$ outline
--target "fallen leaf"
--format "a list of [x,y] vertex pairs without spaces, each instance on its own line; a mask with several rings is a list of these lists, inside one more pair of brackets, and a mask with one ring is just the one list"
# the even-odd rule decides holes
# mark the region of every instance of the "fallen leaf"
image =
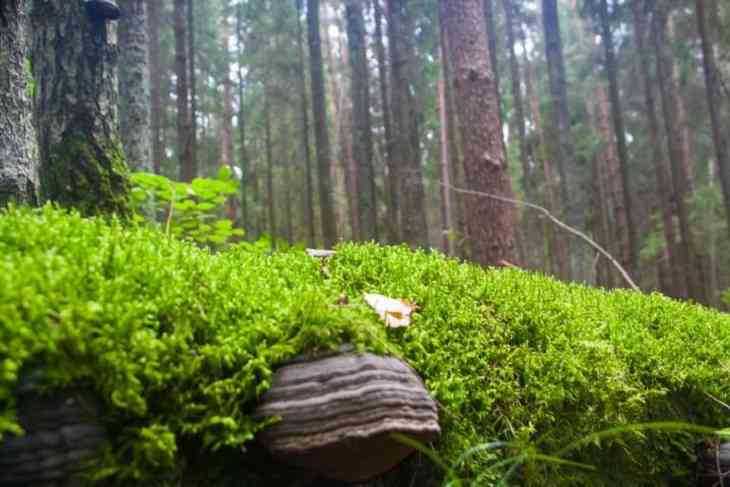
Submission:
[[368,294],[364,295],[365,302],[374,309],[381,319],[385,321],[386,325],[391,328],[395,328],[406,327],[410,325],[410,317],[413,311],[417,310],[419,306],[402,299],[396,299],[377,294]]
[[322,259],[334,256],[336,252],[334,250],[318,249],[313,249],[307,248],[306,252],[310,257],[317,258],[322,258]]

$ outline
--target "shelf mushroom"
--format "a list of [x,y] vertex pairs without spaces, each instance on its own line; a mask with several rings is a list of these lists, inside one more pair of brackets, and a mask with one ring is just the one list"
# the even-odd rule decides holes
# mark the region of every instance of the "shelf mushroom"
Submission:
[[284,365],[275,373],[271,389],[264,395],[256,413],[256,417],[278,416],[282,420],[260,433],[258,439],[274,456],[289,464],[302,467],[333,479],[354,482],[367,480],[385,472],[399,463],[411,453],[412,449],[391,437],[391,433],[398,432],[422,442],[433,441],[440,432],[437,407],[415,371],[399,359],[368,354],[345,353],[332,356]]

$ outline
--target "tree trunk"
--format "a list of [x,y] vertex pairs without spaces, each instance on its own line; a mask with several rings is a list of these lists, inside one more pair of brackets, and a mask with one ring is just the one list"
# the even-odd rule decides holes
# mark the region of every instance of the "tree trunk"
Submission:
[[146,136],[150,126],[149,93],[148,44],[146,24],[146,0],[122,0],[120,4],[122,15],[119,22],[119,98],[120,134],[128,165],[132,170],[150,172],[152,168],[150,157],[150,138]]
[[[221,45],[223,57],[223,74],[222,78],[223,90],[223,115],[222,119],[221,156],[220,164],[233,168],[234,157],[233,114],[233,81],[230,74],[231,70],[230,42],[231,34],[231,26],[229,17],[231,9],[229,0],[225,0],[223,4],[223,12],[221,24]],[[229,198],[226,204],[225,210],[228,218],[232,221],[236,221],[236,198]],[[192,82],[193,78],[191,69],[191,102],[195,96],[192,92]],[[189,55],[191,66],[193,63],[193,52],[190,50]],[[195,117],[194,113],[191,113],[191,120]],[[194,101],[191,105],[191,112],[193,112],[192,107]],[[193,126],[191,135],[195,130]]]
[[[557,159],[563,212],[567,223],[576,229],[585,230],[586,224],[585,209],[588,199],[585,184],[580,176],[571,135],[571,126],[567,98],[567,87],[559,20],[556,0],[542,0],[542,10],[546,55],[552,105],[552,123],[558,133]],[[587,281],[586,260],[587,252],[582,242],[576,242],[566,239],[564,242],[570,258],[570,278],[580,281]],[[570,197],[567,189],[570,188]]]
[[502,102],[500,90],[500,72],[498,55],[499,49],[496,23],[493,0],[483,0],[483,4],[485,17],[488,50],[495,82],[494,82],[496,94],[500,109],[500,118],[503,118],[502,109]]
[[319,0],[307,0],[308,41],[310,53],[310,62],[311,84],[316,147],[318,163],[318,175],[323,239],[325,247],[331,248],[336,240],[336,225],[332,197],[332,186],[330,172],[330,148],[326,117],[325,90],[319,22]]
[[[188,0],[187,5],[187,42],[188,52],[187,61],[189,77],[190,115],[190,156],[194,170],[194,174],[197,174],[197,160],[198,156],[197,145],[197,133],[198,129],[197,120],[197,88],[196,65],[196,50],[195,29],[194,0]],[[226,77],[230,82],[230,74]]]
[[726,136],[723,136],[723,128],[717,104],[724,99],[720,92],[718,73],[713,47],[709,38],[704,4],[704,0],[696,0],[696,14],[703,55],[703,66],[708,106],[710,117],[715,155],[725,207],[727,229],[730,233],[730,154],[728,149]]
[[362,7],[359,0],[348,0],[346,4],[347,29],[350,54],[350,63],[352,70],[351,93],[353,103],[352,118],[352,125],[353,155],[357,171],[356,186],[360,238],[366,240],[377,240],[375,178],[373,163],[373,150],[370,105],[369,78],[365,25]]
[[382,4],[380,0],[373,0],[373,5],[375,25],[375,42],[378,68],[379,84],[385,142],[385,156],[387,172],[384,183],[386,198],[386,216],[385,229],[387,242],[394,243],[400,241],[398,178],[398,168],[393,157],[394,144],[391,120],[391,107],[388,89],[388,73],[382,26],[383,14]]
[[305,59],[303,35],[303,31],[301,18],[303,9],[303,0],[295,0],[297,11],[297,30],[299,86],[301,103],[301,133],[302,151],[304,155],[305,163],[306,184],[305,193],[305,224],[307,228],[308,243],[310,247],[314,247],[316,239],[314,208],[314,195],[310,140],[309,103],[307,94],[305,64]]
[[438,99],[440,128],[439,132],[440,136],[440,147],[441,177],[442,181],[441,188],[441,216],[443,229],[442,230],[442,244],[444,252],[448,255],[455,255],[454,243],[453,203],[453,192],[451,188],[451,148],[449,142],[449,128],[447,110],[446,91],[447,75],[448,71],[445,67],[448,61],[445,58],[443,44],[440,49],[440,58],[442,66],[441,75],[438,81]]
[[651,62],[645,41],[648,30],[646,15],[643,11],[643,6],[637,3],[633,7],[634,13],[635,36],[639,53],[639,65],[643,86],[649,134],[649,139],[653,152],[652,156],[662,219],[663,232],[666,244],[666,258],[668,262],[669,272],[665,272],[663,281],[669,285],[663,290],[671,296],[679,298],[687,298],[685,280],[682,274],[682,266],[678,258],[678,253],[672,207],[673,191],[665,154],[662,145],[659,122],[657,116],[653,85],[649,69]]
[[36,133],[32,121],[32,82],[29,61],[31,38],[29,15],[31,0],[0,1],[0,207],[12,201],[19,203],[36,204],[38,200],[38,150]]
[[160,34],[160,3],[155,1],[147,2],[148,14],[149,60],[150,90],[150,114],[152,161],[152,168],[155,174],[160,174],[161,168],[161,163],[164,158],[164,147],[162,141],[161,126],[163,114],[162,105],[162,76]]
[[245,231],[249,231],[248,193],[249,163],[247,148],[246,127],[245,92],[245,85],[244,68],[243,64],[240,60],[244,53],[244,47],[243,4],[238,4],[237,9],[237,27],[236,31],[237,43],[239,57],[238,70],[239,107],[238,118],[240,161],[241,179],[240,190],[241,212],[240,225]]
[[265,87],[264,102],[264,122],[266,153],[266,189],[267,193],[266,197],[268,213],[268,227],[273,246],[275,247],[276,235],[276,220],[275,201],[273,177],[273,144],[271,134],[270,97],[267,86]]
[[614,137],[611,142],[615,141],[620,171],[620,180],[622,188],[623,205],[628,237],[628,258],[625,267],[636,276],[639,271],[639,246],[634,219],[634,206],[632,200],[632,189],[629,182],[629,156],[627,146],[622,107],[619,89],[613,37],[610,24],[607,0],[600,0],[600,17],[603,43],[605,54],[605,65],[609,86],[611,112],[614,128]]
[[197,172],[192,155],[191,132],[189,102],[189,93],[187,63],[187,45],[186,0],[174,0],[175,62],[176,87],[177,105],[177,138],[180,178],[183,182],[190,182],[195,177]]
[[[486,47],[487,43],[483,6],[481,0],[440,0],[441,17],[448,40],[449,55],[452,60],[456,107],[460,116],[459,123],[462,140],[465,170],[470,189],[509,198],[513,197],[501,134],[501,123],[494,76]],[[479,196],[469,198],[468,203],[469,218],[468,222],[472,244],[473,259],[484,265],[502,265],[506,262],[514,263],[518,261],[516,234],[516,214],[514,206]]]
[[671,71],[667,65],[665,49],[666,41],[666,13],[660,10],[655,12],[655,16],[652,28],[652,34],[656,55],[657,75],[668,146],[668,153],[671,166],[671,184],[674,190],[674,201],[677,211],[681,241],[678,247],[678,255],[681,266],[681,273],[685,278],[689,297],[701,301],[701,294],[702,285],[698,280],[697,269],[695,262],[687,205],[688,189],[688,184],[682,165],[679,148],[677,142],[676,125],[671,104],[671,93],[668,85],[671,81]]
[[128,171],[119,139],[116,102],[116,65],[118,57],[117,47],[109,42],[114,38],[115,26],[102,19],[92,18],[86,11],[83,0],[36,0],[32,14],[33,26],[32,66],[37,89],[35,104],[35,112],[39,138],[41,173],[41,193],[44,199],[54,201],[63,206],[76,207],[84,214],[112,213],[129,214],[129,194]]
[[391,81],[393,116],[393,131],[394,135],[393,152],[394,161],[398,166],[398,178],[400,185],[400,201],[402,234],[405,241],[414,247],[428,247],[428,230],[425,209],[425,203],[420,154],[415,150],[418,137],[415,124],[415,111],[410,78],[410,65],[414,62],[410,42],[412,30],[407,29],[408,4],[410,0],[388,0],[388,27],[390,46]]

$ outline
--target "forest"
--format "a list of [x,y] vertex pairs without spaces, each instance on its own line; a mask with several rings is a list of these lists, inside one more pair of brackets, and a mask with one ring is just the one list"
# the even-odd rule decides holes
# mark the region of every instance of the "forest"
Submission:
[[[722,486],[730,469],[730,358],[730,1],[706,0],[0,0],[0,487],[70,485],[77,476],[90,485],[207,486],[472,486],[533,485]],[[298,380],[322,387],[307,393]],[[379,379],[357,375],[373,368]]]

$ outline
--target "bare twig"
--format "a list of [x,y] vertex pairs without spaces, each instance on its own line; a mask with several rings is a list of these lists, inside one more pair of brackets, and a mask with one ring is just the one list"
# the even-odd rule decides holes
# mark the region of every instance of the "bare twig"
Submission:
[[631,278],[627,272],[611,254],[584,233],[562,222],[545,208],[536,204],[479,191],[465,189],[452,186],[439,181],[440,184],[455,192],[469,195],[485,197],[517,206],[529,208],[542,213],[556,225],[571,234],[578,237],[587,243],[612,263],[612,264],[619,272],[627,284],[635,291],[640,291],[639,287]]

